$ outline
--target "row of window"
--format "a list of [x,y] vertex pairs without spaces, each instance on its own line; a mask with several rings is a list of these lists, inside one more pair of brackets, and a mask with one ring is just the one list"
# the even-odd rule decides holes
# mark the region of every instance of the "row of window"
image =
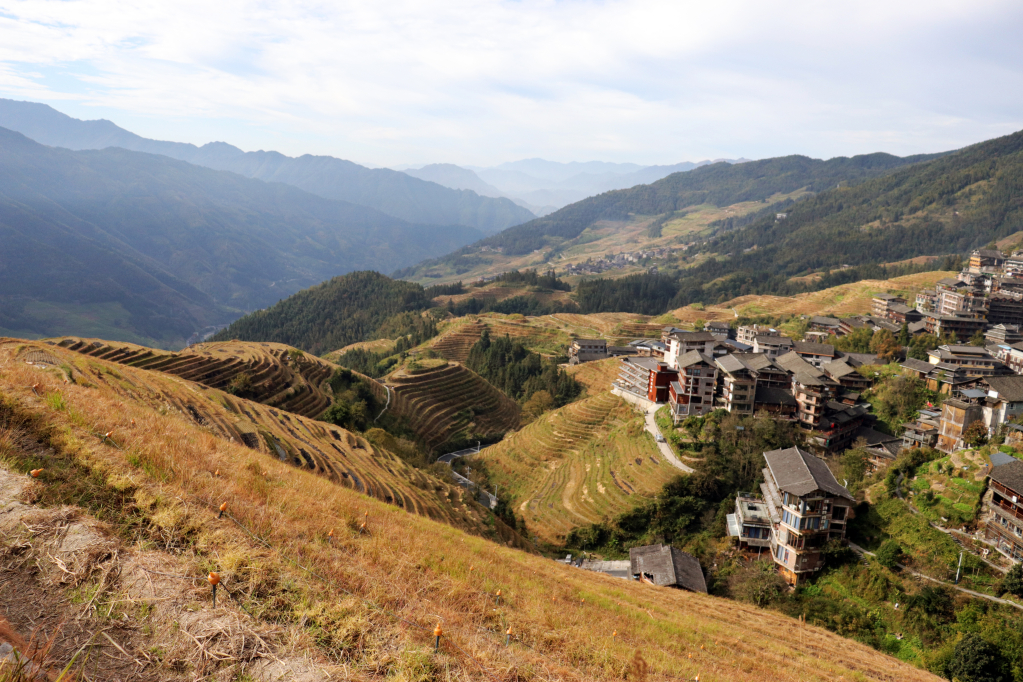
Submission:
[[787,510],[783,510],[783,521],[792,528],[800,530],[826,530],[828,527],[828,520],[817,516],[805,518],[799,516]]

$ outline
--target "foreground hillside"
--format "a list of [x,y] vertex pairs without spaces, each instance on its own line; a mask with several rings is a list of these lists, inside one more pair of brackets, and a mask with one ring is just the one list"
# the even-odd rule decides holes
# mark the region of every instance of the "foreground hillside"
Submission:
[[[296,653],[309,652],[319,668],[345,679],[579,680],[668,679],[809,681],[824,680],[933,680],[932,676],[861,645],[780,615],[709,596],[672,591],[581,571],[465,534],[451,526],[414,515],[214,434],[159,399],[163,381],[147,390],[132,370],[88,358],[79,383],[65,383],[66,371],[38,357],[26,358],[33,345],[9,341],[0,346],[0,431],[4,465],[22,474],[41,467],[30,497],[44,507],[83,504],[85,514],[102,518],[101,530],[121,540],[118,557],[133,562],[156,545],[172,555],[177,563],[153,570],[200,578],[217,569],[222,583],[215,612],[207,590],[181,588],[176,600],[148,599],[145,608],[123,611],[130,573],[92,574],[87,600],[100,613],[124,613],[119,622],[148,637],[207,628],[188,651],[126,649],[150,679],[178,679],[181,675],[248,674],[245,666],[273,662],[274,653],[250,637],[242,655],[208,653],[231,630],[261,632]],[[433,654],[433,628],[441,620],[444,635],[438,655]],[[123,679],[113,667],[91,679]],[[33,535],[21,552],[44,551]],[[192,615],[167,626],[175,608]],[[49,592],[71,596],[71,588],[56,585]],[[227,501],[228,514],[218,521],[216,509]]]
[[561,544],[573,528],[600,522],[637,507],[658,492],[666,482],[680,473],[659,453],[652,436],[643,431],[643,418],[622,399],[605,391],[547,414],[473,458],[471,462],[484,468],[490,483],[506,495],[516,515],[521,516],[530,534],[549,544]]
[[[4,341],[0,345],[0,358],[42,371],[60,381],[68,380],[68,390],[83,396],[101,394],[122,405],[126,401],[174,415],[197,426],[215,441],[242,444],[255,459],[251,461],[254,475],[263,471],[262,462],[277,461],[321,475],[341,486],[346,486],[412,512],[436,518],[456,526],[484,533],[494,532],[483,510],[462,500],[462,490],[414,468],[395,455],[346,430],[239,397],[159,371],[140,369],[82,355],[51,344]],[[96,427],[96,433],[111,433],[112,443],[129,449],[149,436],[116,410],[105,415],[106,421]],[[54,405],[63,405],[63,398],[54,396]]]

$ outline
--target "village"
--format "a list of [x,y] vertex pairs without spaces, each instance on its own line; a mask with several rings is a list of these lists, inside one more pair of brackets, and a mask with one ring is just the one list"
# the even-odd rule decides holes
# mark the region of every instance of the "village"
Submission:
[[[675,426],[720,410],[742,415],[765,415],[797,425],[805,435],[803,445],[764,453],[763,483],[757,493],[740,493],[728,518],[728,532],[740,549],[768,553],[789,585],[798,586],[825,566],[822,549],[829,540],[843,540],[856,498],[836,478],[825,459],[855,446],[866,451],[868,472],[884,471],[906,450],[929,447],[948,456],[999,435],[1009,449],[1023,448],[1023,315],[1023,254],[976,250],[963,271],[918,294],[912,308],[903,297],[884,292],[873,296],[871,314],[839,318],[815,316],[805,320],[803,337],[795,340],[768,326],[711,321],[694,331],[665,326],[657,339],[637,339],[624,346],[609,346],[604,339],[576,339],[569,351],[571,365],[617,357],[620,369],[611,390],[648,413],[666,407]],[[985,555],[995,551],[1009,563],[1023,560],[1023,462],[1000,450],[989,455],[986,493],[976,535]],[[684,552],[655,547],[635,548],[629,562],[579,562],[580,567],[696,591],[707,590],[688,568],[696,560]],[[917,380],[936,396],[896,433],[880,423],[863,395],[878,380],[880,366],[894,367],[901,375]],[[844,352],[835,348],[850,334],[879,339],[876,352]],[[931,340],[923,359],[912,357],[914,339]],[[642,567],[657,558],[658,578]]]

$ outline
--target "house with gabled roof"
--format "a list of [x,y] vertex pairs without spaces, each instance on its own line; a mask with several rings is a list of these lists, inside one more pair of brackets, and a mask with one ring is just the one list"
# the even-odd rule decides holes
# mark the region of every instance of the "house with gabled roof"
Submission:
[[668,545],[651,545],[630,549],[630,571],[635,579],[655,585],[682,589],[694,592],[707,593],[705,578],[698,560],[691,555]]
[[797,447],[764,452],[766,466],[763,471],[765,482],[760,486],[772,521],[771,548],[772,556],[784,578],[791,584],[799,584],[824,566],[823,549],[830,540],[845,540],[846,528],[855,500],[846,488],[839,484],[825,462],[821,459]]

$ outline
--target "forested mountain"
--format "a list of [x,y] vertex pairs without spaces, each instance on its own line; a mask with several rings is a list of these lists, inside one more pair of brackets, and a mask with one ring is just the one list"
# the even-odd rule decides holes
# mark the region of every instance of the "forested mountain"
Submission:
[[794,276],[823,271],[824,277],[815,284],[821,288],[868,277],[884,277],[896,273],[878,266],[923,255],[962,254],[1023,230],[1023,131],[972,146],[940,158],[902,168],[852,186],[834,188],[790,207],[784,221],[766,215],[739,229],[724,230],[700,249],[718,256],[670,275],[637,276],[615,281],[604,280],[582,283],[577,294],[580,307],[586,312],[635,309],[636,296],[645,293],[658,300],[657,312],[695,302],[719,301],[750,293],[786,294],[805,285],[789,282]]
[[[551,248],[575,238],[599,221],[626,220],[635,215],[655,216],[669,214],[702,204],[726,206],[742,202],[765,200],[775,195],[791,193],[801,189],[819,192],[842,183],[851,184],[892,171],[897,168],[933,158],[937,155],[923,155],[903,158],[879,153],[848,158],[841,157],[823,161],[801,156],[792,156],[733,164],[721,162],[670,175],[654,183],[605,193],[574,203],[551,214],[514,227],[460,250],[440,260],[454,263],[463,258],[471,261],[482,251],[499,249],[503,255],[527,254],[533,251]],[[416,269],[430,268],[432,263],[421,263]]]
[[0,128],[0,333],[19,335],[86,334],[119,340],[146,341],[164,346],[181,345],[192,332],[204,326],[229,321],[240,312],[264,306],[338,274],[362,268],[389,269],[416,261],[425,252],[443,253],[482,235],[474,228],[413,225],[369,208],[322,198],[280,183],[265,183],[155,155],[112,148],[100,151],[73,151],[43,146],[17,133]]
[[[376,272],[356,272],[336,278],[300,292],[265,310],[257,311],[238,320],[214,337],[215,340],[271,341],[285,343],[318,355],[370,338],[389,319],[405,312],[423,310],[431,306],[430,297],[422,286],[389,278]],[[395,337],[404,330],[391,330]]]
[[0,99],[0,126],[19,132],[42,144],[79,150],[115,147],[167,156],[201,166],[234,172],[251,178],[288,184],[327,199],[345,201],[374,208],[391,216],[414,223],[470,226],[489,234],[534,218],[531,212],[505,198],[484,197],[468,190],[456,190],[388,169],[371,169],[334,157],[306,155],[294,158],[270,151],[245,152],[226,143],[216,142],[199,147],[189,144],[150,140],[131,133],[106,120],[83,121],[69,117],[43,104]]

